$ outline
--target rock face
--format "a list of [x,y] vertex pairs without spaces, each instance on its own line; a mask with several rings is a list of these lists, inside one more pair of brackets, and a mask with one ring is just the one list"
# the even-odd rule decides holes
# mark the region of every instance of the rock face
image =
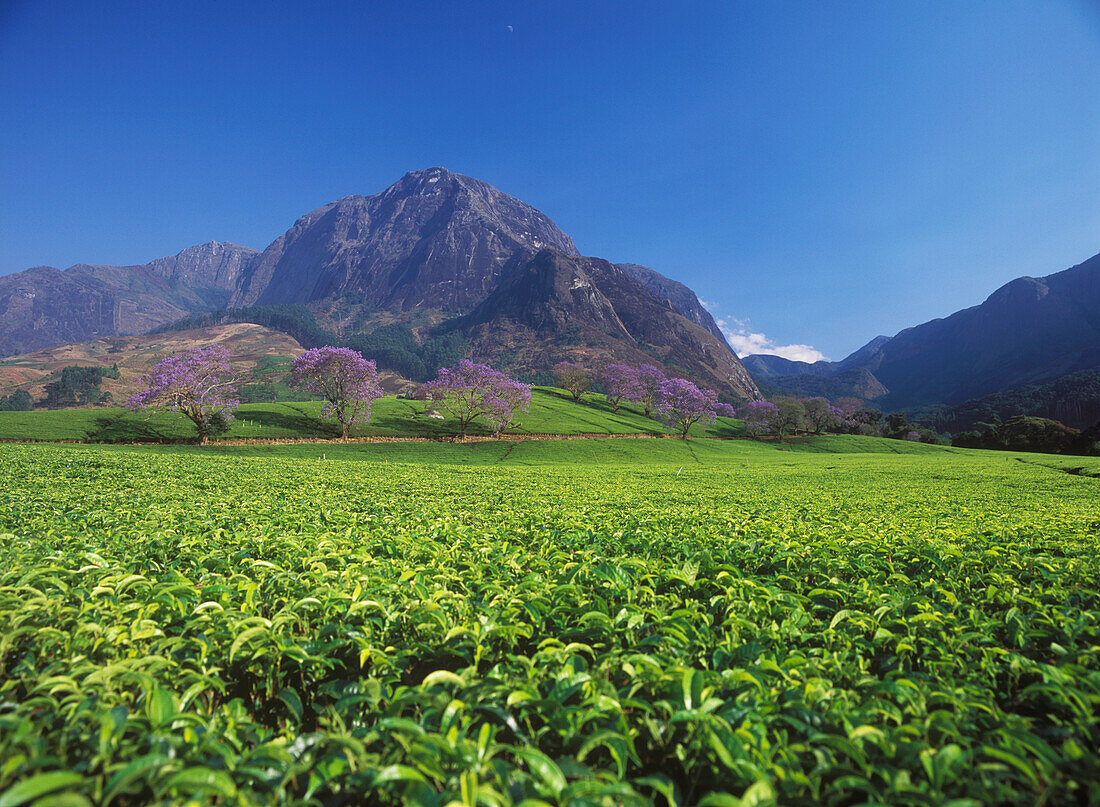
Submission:
[[666,277],[648,267],[630,263],[615,264],[657,295],[670,301],[676,311],[689,320],[703,327],[728,346],[725,338],[709,311],[705,309],[694,292],[684,284]]
[[578,255],[572,240],[538,210],[476,179],[435,168],[410,173],[378,195],[345,197],[308,214],[264,251],[232,298],[232,305],[305,303],[350,293],[377,308],[407,310],[419,307],[465,313],[495,287],[504,264],[518,251],[551,247],[567,255]]
[[725,341],[679,313],[668,299],[658,296],[621,267],[600,259],[565,255],[552,250],[544,250],[511,270],[496,290],[489,294],[470,314],[453,322],[473,339],[475,355],[486,358],[510,357],[505,363],[507,369],[530,372],[549,371],[555,363],[567,358],[593,366],[612,361],[663,364],[668,374],[689,375],[710,386],[745,399],[759,398],[759,391]]
[[232,288],[257,252],[234,244],[211,242],[141,266],[119,267],[79,264],[62,271],[48,266],[0,277],[0,355],[10,355],[101,337],[144,333],[194,312],[217,310],[228,301]]
[[228,242],[212,241],[185,249],[174,256],[157,259],[141,267],[130,267],[134,269],[144,269],[161,278],[172,286],[207,292],[217,291],[225,293],[227,299],[235,291],[259,254],[257,250]]

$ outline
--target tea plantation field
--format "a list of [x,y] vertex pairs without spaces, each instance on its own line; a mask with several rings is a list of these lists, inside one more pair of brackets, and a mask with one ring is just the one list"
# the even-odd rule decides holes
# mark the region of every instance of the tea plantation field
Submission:
[[259,447],[0,445],[0,807],[103,804],[386,805],[973,805],[1100,804],[1100,460],[955,450],[857,438],[820,438],[785,449],[742,441],[617,440]]

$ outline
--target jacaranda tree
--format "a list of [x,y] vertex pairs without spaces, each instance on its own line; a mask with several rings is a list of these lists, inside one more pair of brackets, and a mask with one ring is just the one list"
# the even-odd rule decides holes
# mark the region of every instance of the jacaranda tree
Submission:
[[628,401],[643,404],[644,412],[648,418],[653,413],[656,403],[660,386],[667,380],[665,374],[656,366],[648,364],[642,364],[635,370],[637,385],[624,399]]
[[553,371],[556,385],[570,392],[574,401],[579,401],[584,392],[588,390],[593,380],[592,373],[589,369],[575,363],[564,361],[554,365]]
[[609,364],[602,369],[601,380],[607,400],[612,404],[613,410],[616,414],[623,399],[630,401],[640,399],[644,391],[638,376],[637,370],[624,364]]
[[749,402],[740,408],[738,415],[745,425],[747,432],[754,437],[772,430],[773,424],[778,419],[778,407],[769,401],[759,400]]
[[825,398],[819,397],[810,397],[803,402],[805,410],[806,419],[815,434],[821,434],[833,428],[843,415],[839,408],[831,406]]
[[469,360],[462,360],[456,367],[440,369],[436,378],[420,387],[420,392],[426,397],[436,402],[438,406],[457,418],[459,422],[459,436],[464,438],[468,427],[475,418],[482,417],[493,433],[499,435],[511,422],[516,411],[527,411],[531,401],[531,386],[519,382],[484,364],[475,363]]
[[327,401],[322,416],[335,418],[341,427],[341,439],[347,439],[352,426],[369,420],[373,401],[384,395],[379,383],[376,363],[363,357],[358,351],[330,346],[324,346],[307,351],[293,361],[290,384],[301,387]]
[[715,411],[718,416],[730,418],[735,418],[737,414],[737,409],[732,405],[724,402],[720,402],[715,405]]
[[716,421],[717,393],[711,390],[701,389],[690,381],[679,378],[665,380],[658,388],[654,411],[663,418],[669,428],[680,433],[681,439],[686,439],[689,429],[696,423],[710,424]]
[[219,344],[196,348],[162,360],[141,380],[146,388],[131,397],[125,404],[130,409],[158,408],[181,412],[193,422],[197,431],[199,444],[206,444],[210,437],[227,431],[233,419],[233,412],[239,404],[233,378],[234,369],[231,364],[229,351]]

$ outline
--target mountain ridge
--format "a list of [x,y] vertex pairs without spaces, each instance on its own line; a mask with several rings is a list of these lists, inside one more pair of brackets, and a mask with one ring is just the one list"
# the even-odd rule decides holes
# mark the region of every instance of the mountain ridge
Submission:
[[[0,279],[0,324],[10,323],[0,353],[11,354],[98,337],[148,332],[192,315],[259,306],[306,305],[329,331],[341,338],[385,326],[407,325],[415,339],[429,339],[431,329],[468,315],[487,299],[514,313],[513,321],[532,319],[502,297],[501,288],[512,289],[507,275],[521,270],[547,250],[567,261],[582,261],[581,275],[598,275],[605,287],[575,311],[574,321],[541,335],[533,331],[523,340],[531,362],[510,364],[531,373],[543,367],[549,359],[530,353],[539,344],[544,351],[558,351],[578,333],[593,343],[570,345],[569,355],[647,356],[670,372],[697,372],[696,379],[720,386],[723,393],[754,399],[759,393],[712,319],[689,288],[636,263],[617,267],[603,259],[583,258],[572,240],[547,215],[480,180],[436,167],[409,172],[379,194],[345,196],[304,215],[262,251],[226,242],[207,242],[135,267],[112,267],[78,264],[65,273],[43,268]],[[619,309],[650,312],[650,322],[636,322],[632,330],[645,335],[640,343],[619,318]],[[483,317],[478,331],[482,351],[494,340],[482,338],[492,317]],[[509,356],[482,352],[482,357],[495,361]]]
[[896,409],[956,403],[1027,385],[1049,383],[1074,372],[1100,368],[1100,253],[1072,267],[1042,277],[1020,276],[998,287],[979,304],[899,331],[894,337],[878,336],[840,362],[810,365],[796,362],[781,364],[770,357],[745,356],[744,362],[765,384],[768,372],[788,376],[824,374],[831,377],[848,370],[865,369],[889,391],[876,405]]
[[[141,334],[191,313],[216,310],[230,299],[229,281],[258,251],[226,242],[208,242],[144,264],[121,267],[81,263],[62,270],[45,265],[0,277],[0,355],[12,355],[100,337]],[[186,279],[193,287],[182,285]]]
[[567,254],[579,254],[571,239],[540,211],[478,180],[437,167],[409,173],[377,195],[343,197],[299,218],[291,228],[265,249],[229,303],[234,306],[280,303],[306,303],[353,289],[364,295],[364,301],[379,307],[462,309],[478,302],[499,278],[499,269],[519,249],[535,251],[548,244]]

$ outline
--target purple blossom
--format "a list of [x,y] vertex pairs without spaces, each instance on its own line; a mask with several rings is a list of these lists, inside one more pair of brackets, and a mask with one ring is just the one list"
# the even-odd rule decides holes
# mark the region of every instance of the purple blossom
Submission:
[[667,379],[658,387],[656,403],[654,408],[657,414],[661,415],[669,428],[679,432],[682,438],[686,439],[690,427],[696,423],[710,424],[716,421],[717,393],[711,390],[701,389],[691,382],[682,378]]
[[624,400],[643,404],[645,414],[648,418],[652,413],[656,404],[659,387],[667,380],[665,375],[658,367],[648,364],[641,364],[636,371],[637,388],[629,395],[624,396]]
[[836,427],[841,418],[837,416],[838,409],[830,405],[826,399],[821,397],[812,397],[803,401],[806,417],[815,434],[820,434]]
[[437,378],[423,385],[419,390],[428,398],[438,402],[441,407],[459,419],[460,437],[465,437],[468,426],[477,417],[482,417],[495,435],[499,435],[511,422],[516,411],[527,411],[531,401],[531,386],[519,382],[488,366],[463,359],[456,368],[440,368]]
[[759,400],[749,402],[740,408],[738,415],[744,422],[749,435],[757,436],[771,430],[774,422],[778,419],[779,410],[776,405],[768,401]]
[[612,404],[613,411],[617,412],[622,400],[635,401],[641,400],[644,393],[644,388],[639,378],[638,371],[624,364],[610,364],[605,366],[601,374],[601,380],[607,400]]
[[213,344],[163,359],[140,381],[147,387],[132,396],[125,404],[128,409],[159,408],[181,412],[194,423],[201,444],[207,443],[210,436],[227,431],[233,419],[233,412],[239,404],[232,376],[233,371],[228,350],[221,345]]
[[737,411],[735,407],[730,404],[722,402],[720,402],[715,405],[715,411],[718,416],[733,418],[737,416]]
[[292,363],[290,384],[303,387],[326,401],[322,417],[334,417],[340,425],[342,439],[347,439],[352,425],[369,421],[372,402],[384,394],[379,384],[376,363],[366,359],[356,350],[326,346],[306,351]]

